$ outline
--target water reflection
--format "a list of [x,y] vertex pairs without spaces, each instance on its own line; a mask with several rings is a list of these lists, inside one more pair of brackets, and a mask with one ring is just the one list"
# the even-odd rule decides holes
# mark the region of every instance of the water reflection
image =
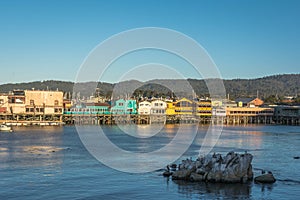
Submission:
[[0,142],[1,146],[0,151],[0,168],[32,167],[49,166],[58,166],[62,164],[63,160],[63,151],[67,149],[67,148],[62,147],[62,135],[63,129],[60,127],[42,127],[44,128],[36,127],[27,128],[21,127],[16,127],[15,132],[5,135],[1,135]]
[[271,192],[272,191],[274,186],[272,185],[274,184],[263,184],[259,185],[261,186],[261,192],[264,193],[266,191]]
[[160,133],[164,127],[164,124],[150,124],[152,125],[146,124],[148,125],[118,125],[119,128],[125,133],[131,136],[139,138],[149,138],[154,136]]
[[219,196],[221,197],[236,198],[236,197],[245,199],[246,198],[250,198],[251,191],[251,187],[252,187],[251,183],[247,184],[232,184],[218,183],[198,182],[193,183],[185,181],[178,180],[174,180],[172,181],[178,185],[178,192],[182,194],[187,197],[192,197],[196,195],[199,196],[205,195],[206,197],[209,195],[216,197]]
[[243,151],[247,150],[248,151],[255,151],[260,149],[263,148],[263,132],[259,131],[249,131],[233,130],[225,128],[222,133],[221,137],[220,137],[216,146],[216,147],[220,149],[228,148],[235,151]]

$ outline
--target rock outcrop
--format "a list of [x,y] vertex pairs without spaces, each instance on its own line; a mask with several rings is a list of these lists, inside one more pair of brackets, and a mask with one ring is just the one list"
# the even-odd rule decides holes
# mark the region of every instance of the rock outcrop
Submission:
[[209,155],[204,157],[200,157],[194,161],[190,159],[182,160],[182,162],[178,167],[177,171],[173,172],[172,177],[173,180],[179,180],[202,181],[213,182],[236,183],[240,182],[244,183],[248,181],[253,179],[253,173],[251,164],[253,156],[248,153],[241,154],[230,152],[223,158],[221,154],[217,154]]
[[266,173],[268,174],[263,174],[259,176],[255,177],[254,181],[257,183],[272,183],[276,182],[276,180],[272,173]]

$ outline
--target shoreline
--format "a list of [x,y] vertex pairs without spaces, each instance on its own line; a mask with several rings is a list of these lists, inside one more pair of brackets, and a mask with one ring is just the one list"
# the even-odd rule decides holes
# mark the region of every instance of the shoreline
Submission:
[[13,128],[20,127],[29,127],[27,128],[34,127],[58,127],[87,126],[108,126],[106,127],[112,126],[127,125],[146,126],[162,126],[175,125],[182,126],[180,125],[187,126],[199,126],[203,127],[207,126],[208,127],[212,125],[214,126],[233,127],[247,127],[266,126],[284,126],[293,127],[297,127],[300,125],[280,124],[207,124],[187,123],[175,123],[157,124],[159,123],[153,124],[104,124],[76,124],[56,123],[32,123],[34,124],[28,123],[23,124],[19,123],[0,123],[6,125]]

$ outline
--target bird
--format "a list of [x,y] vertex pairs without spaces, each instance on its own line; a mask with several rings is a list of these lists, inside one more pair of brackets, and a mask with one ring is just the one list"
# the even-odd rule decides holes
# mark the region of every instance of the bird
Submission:
[[167,165],[167,166],[167,170],[169,173],[170,169],[169,165]]

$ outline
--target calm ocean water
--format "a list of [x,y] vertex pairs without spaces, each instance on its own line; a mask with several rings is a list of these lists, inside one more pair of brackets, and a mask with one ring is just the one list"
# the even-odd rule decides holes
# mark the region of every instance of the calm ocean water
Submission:
[[[162,171],[138,174],[129,174],[112,169],[100,163],[87,151],[81,142],[74,126],[66,126],[64,127],[23,127],[15,128],[15,132],[11,133],[0,132],[0,199],[20,199],[24,200],[45,199],[234,199],[297,199],[300,195],[300,159],[294,159],[293,156],[300,156],[300,128],[296,126],[232,126],[224,127],[222,134],[213,150],[215,152],[225,154],[229,151],[245,152],[246,150],[254,155],[253,164],[255,176],[260,174],[260,169],[270,170],[278,180],[274,185],[263,185],[251,183],[247,184],[219,184],[176,182],[161,176]],[[158,135],[150,138],[140,138],[136,140],[125,134],[116,126],[107,126],[103,127],[110,140],[127,151],[149,152],[162,147],[171,141],[177,132],[178,125],[166,125]],[[196,158],[202,143],[207,126],[199,126],[198,134],[190,148],[177,162],[188,157]],[[154,126],[140,126],[145,130],[142,134],[152,131]],[[192,131],[196,126],[184,125],[185,132]],[[85,126],[91,133],[98,128],[94,126]],[[134,134],[139,134],[137,129],[133,129]],[[120,160],[124,158],[114,158]]]

